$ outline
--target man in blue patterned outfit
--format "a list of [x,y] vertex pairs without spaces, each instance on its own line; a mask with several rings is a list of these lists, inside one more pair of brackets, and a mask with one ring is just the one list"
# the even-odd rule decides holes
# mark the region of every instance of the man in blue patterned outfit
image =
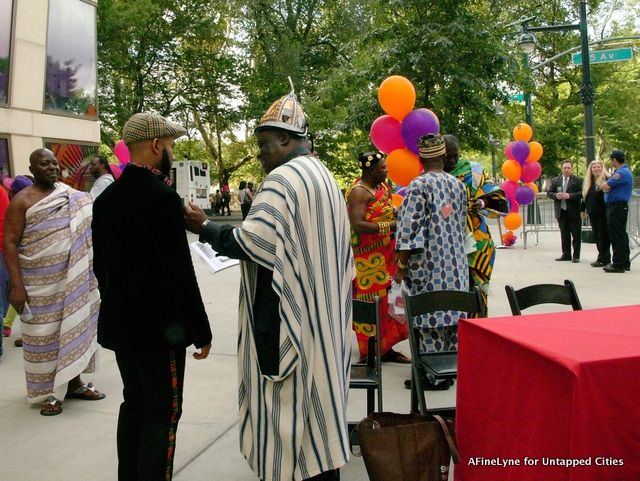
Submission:
[[[445,142],[438,134],[421,137],[418,143],[420,158],[424,167],[424,173],[412,181],[407,188],[406,194],[397,216],[396,244],[398,270],[394,279],[399,283],[403,280],[412,295],[430,291],[449,290],[467,291],[469,287],[469,271],[464,241],[466,233],[467,193],[464,184],[443,170],[446,152]],[[423,334],[420,341],[420,352],[456,351],[457,347],[457,322],[466,314],[456,311],[441,311],[416,318],[416,324],[422,328]],[[450,384],[446,380],[443,386],[433,385],[432,388],[446,389]]]

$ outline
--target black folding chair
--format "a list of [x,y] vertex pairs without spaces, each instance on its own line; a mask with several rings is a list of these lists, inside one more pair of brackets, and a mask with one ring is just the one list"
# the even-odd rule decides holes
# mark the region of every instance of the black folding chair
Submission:
[[574,285],[571,280],[565,280],[563,285],[553,284],[539,284],[529,286],[516,290],[510,285],[504,286],[510,306],[513,315],[522,315],[521,311],[537,305],[546,304],[552,304],[571,305],[574,311],[583,310]]
[[369,337],[367,355],[364,363],[352,363],[351,372],[350,389],[365,389],[367,392],[367,415],[375,411],[375,395],[377,391],[377,410],[382,413],[383,407],[381,354],[380,339],[379,299],[377,296],[373,302],[357,300],[353,300],[353,321],[362,324],[367,324],[375,328],[375,334]]
[[[409,336],[412,359],[412,392],[411,409],[414,413],[418,407],[421,414],[427,414],[427,406],[424,394],[423,380],[427,374],[437,381],[448,381],[457,377],[457,351],[450,351],[431,353],[420,353],[420,338],[423,333],[421,328],[415,324],[415,318],[421,315],[441,311],[454,310],[464,312],[471,316],[486,317],[486,306],[479,288],[475,285],[473,291],[435,291],[412,295],[404,292],[405,308],[409,325]],[[456,407],[440,410],[444,414],[450,414]]]

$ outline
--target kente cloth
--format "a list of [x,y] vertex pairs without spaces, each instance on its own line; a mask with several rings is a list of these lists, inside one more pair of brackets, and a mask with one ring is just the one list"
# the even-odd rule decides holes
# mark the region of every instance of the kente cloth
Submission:
[[[350,227],[344,198],[332,175],[318,159],[310,155],[300,155],[271,171],[256,193],[250,213],[241,226],[233,231],[234,238],[253,261],[241,261],[242,280],[240,294],[238,355],[239,377],[240,444],[242,453],[260,479],[272,481],[302,480],[342,466],[348,461],[349,449],[346,412],[349,383],[351,344],[353,260],[350,242]],[[271,287],[278,297],[279,331],[279,361],[273,374],[262,374],[255,339],[269,334],[256,331],[253,308],[259,269],[258,265],[273,272]]]
[[[408,263],[407,273],[404,281],[411,295],[427,292],[443,290],[456,290],[467,291],[469,287],[469,271],[464,245],[467,200],[465,187],[458,179],[446,173],[436,173],[430,172],[415,178],[409,185],[398,213],[396,236],[396,251],[411,251]],[[413,322],[421,329],[420,349],[421,353],[430,352],[452,351],[457,349],[457,321],[467,315],[458,311],[438,311],[433,313],[417,316]]]
[[25,227],[18,248],[20,269],[29,300],[21,317],[28,400],[32,402],[41,402],[55,390],[83,372],[93,372],[95,367],[95,353],[97,349],[97,319],[100,301],[97,282],[93,272],[93,257],[91,232],[92,200],[89,194],[77,191],[62,183],[56,183],[54,191],[28,209],[25,216]]
[[[495,212],[507,212],[508,208],[505,195],[501,189],[490,181],[488,177],[483,171],[481,164],[464,160],[459,160],[451,174],[459,179],[466,186],[468,203],[466,223],[467,236],[472,237],[472,251],[468,253],[468,261],[472,278],[474,284],[481,288],[482,293],[486,300],[487,293],[495,259],[495,246],[486,219],[498,217]],[[485,208],[480,210],[473,205],[475,201],[480,198],[485,202]]]
[[[381,234],[357,233],[352,229],[351,237],[356,269],[356,277],[354,281],[354,299],[373,301],[377,295],[380,301],[381,353],[385,353],[399,342],[408,338],[408,330],[407,323],[401,323],[389,316],[388,299],[388,291],[397,267],[394,260],[395,240],[391,234],[385,235]],[[373,200],[368,203],[364,220],[371,223],[390,222],[396,223],[390,188],[386,183],[380,183],[376,189]],[[375,326],[359,322],[354,318],[353,327],[357,337],[361,359],[367,355],[369,338],[375,334]],[[356,179],[345,195],[347,200],[354,188],[363,188],[357,187],[361,179]]]

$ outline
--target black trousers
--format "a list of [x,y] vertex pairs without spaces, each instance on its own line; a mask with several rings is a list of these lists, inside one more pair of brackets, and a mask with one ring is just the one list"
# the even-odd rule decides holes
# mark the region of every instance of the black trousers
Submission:
[[[562,249],[562,256],[567,258],[580,259],[581,241],[581,219],[578,212],[574,215],[569,215],[566,210],[561,210],[558,222],[560,228]],[[573,257],[571,254],[571,246],[573,243]]]
[[623,201],[606,203],[607,211],[607,224],[613,252],[612,261],[612,266],[618,268],[630,268],[630,251],[628,235],[626,229],[628,214],[628,203]]
[[140,353],[116,352],[116,359],[124,386],[123,393],[124,401],[120,406],[117,435],[118,469],[118,481],[168,481],[172,479],[176,432],[182,409],[182,398],[186,352],[183,348],[175,351]]
[[595,242],[597,247],[598,253],[597,261],[608,265],[611,261],[610,245],[611,246],[607,224],[606,212],[597,212],[595,213],[589,213],[589,217]]
[[311,478],[306,478],[305,481],[339,481],[340,479],[339,470],[329,470],[331,471],[326,471],[315,476]]

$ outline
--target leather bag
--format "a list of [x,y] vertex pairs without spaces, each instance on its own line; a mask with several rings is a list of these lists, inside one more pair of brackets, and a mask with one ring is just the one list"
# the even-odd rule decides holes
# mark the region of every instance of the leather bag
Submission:
[[438,416],[425,416],[418,414],[399,414],[386,412],[372,414],[361,421],[356,428],[361,451],[370,481],[448,481],[451,457],[457,463],[459,458],[453,435],[455,420]]

